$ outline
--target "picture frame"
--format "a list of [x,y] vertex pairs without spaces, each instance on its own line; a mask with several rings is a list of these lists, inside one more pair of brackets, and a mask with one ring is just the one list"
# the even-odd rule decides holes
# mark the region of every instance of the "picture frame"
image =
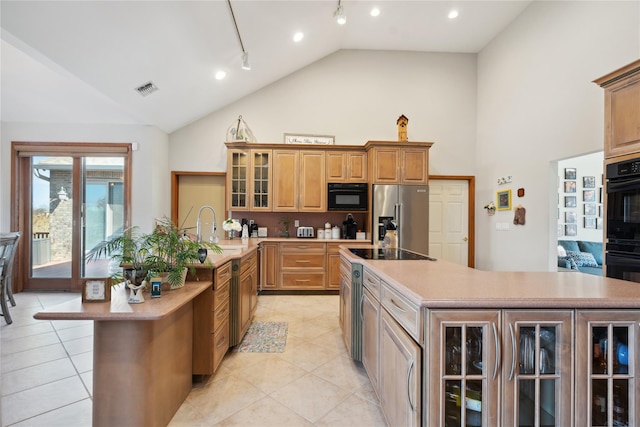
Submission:
[[576,196],[565,196],[564,205],[565,207],[569,208],[573,208],[577,207],[577,200]]
[[312,144],[335,145],[335,136],[327,135],[301,134],[299,133],[284,133],[284,144]]
[[577,213],[574,211],[566,211],[565,214],[565,223],[577,223]]
[[584,215],[591,216],[595,216],[597,212],[596,205],[595,203],[585,203],[584,206]]
[[577,175],[575,174],[577,173],[576,168],[565,168],[564,173],[564,178],[566,179],[575,180]]
[[511,210],[511,191],[510,189],[508,190],[500,191],[496,192],[496,198],[497,202],[496,204],[497,210]]
[[562,237],[564,234],[564,228],[562,224],[558,224],[557,227],[557,237]]
[[576,236],[577,234],[577,224],[565,224],[565,236]]
[[595,176],[583,176],[583,188],[595,188]]
[[111,300],[111,278],[94,278],[92,279],[84,279],[82,286],[82,303],[107,302]]
[[576,191],[576,181],[565,181],[564,184],[564,192],[567,193],[575,193]]
[[596,202],[596,194],[595,190],[583,190],[583,201],[586,202]]
[[596,218],[591,218],[585,217],[584,220],[584,228],[587,229],[596,229]]

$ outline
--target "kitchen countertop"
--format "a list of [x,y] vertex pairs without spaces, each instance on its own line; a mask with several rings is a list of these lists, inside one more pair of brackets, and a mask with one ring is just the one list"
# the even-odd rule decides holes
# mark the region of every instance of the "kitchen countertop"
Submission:
[[640,309],[640,283],[632,282],[575,272],[505,272],[483,271],[441,260],[434,261],[422,260],[368,260],[358,257],[346,249],[350,246],[342,246],[340,253],[352,262],[364,265],[380,276],[381,279],[400,292],[418,306],[433,308],[592,308],[596,309],[617,308],[631,308]]

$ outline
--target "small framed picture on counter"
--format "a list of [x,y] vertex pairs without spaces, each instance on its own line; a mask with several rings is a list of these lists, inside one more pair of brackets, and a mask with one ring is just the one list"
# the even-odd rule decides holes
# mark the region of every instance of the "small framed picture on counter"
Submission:
[[88,279],[84,280],[82,291],[82,302],[107,302],[111,300],[111,280],[108,278],[104,279]]

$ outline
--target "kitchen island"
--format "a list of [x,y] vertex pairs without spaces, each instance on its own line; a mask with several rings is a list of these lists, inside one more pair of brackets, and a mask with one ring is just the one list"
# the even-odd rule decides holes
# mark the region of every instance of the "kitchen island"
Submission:
[[188,280],[204,277],[209,279],[187,281],[181,289],[163,292],[161,298],[152,298],[148,292],[144,294],[145,302],[141,304],[128,304],[127,291],[122,283],[112,287],[111,302],[83,303],[80,297],[37,313],[33,317],[43,320],[94,320],[93,369],[93,426],[152,426],[167,425],[191,390],[194,368],[201,360],[210,358],[211,345],[206,341],[211,339],[211,333],[201,333],[206,329],[196,319],[211,317],[214,287],[211,272],[237,259],[245,257],[256,252],[257,244],[232,245],[228,242],[221,242],[225,248],[222,254],[209,254],[210,266],[198,266],[196,276]]
[[[362,360],[390,425],[468,425],[475,426],[552,425],[573,426],[596,425],[637,425],[640,419],[637,388],[640,350],[640,284],[579,273],[531,272],[489,272],[476,270],[443,261],[370,260],[359,258],[343,246],[340,251],[344,273],[353,272],[355,266],[362,266],[362,289],[357,289],[357,279],[343,278],[343,294],[360,295],[359,301],[346,301],[343,330],[361,313]],[[345,330],[352,344],[358,330]]]

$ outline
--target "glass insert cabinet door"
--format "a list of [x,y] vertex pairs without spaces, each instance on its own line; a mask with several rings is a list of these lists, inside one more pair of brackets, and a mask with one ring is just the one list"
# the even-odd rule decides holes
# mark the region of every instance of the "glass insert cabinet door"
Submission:
[[577,361],[577,387],[578,399],[585,403],[577,412],[577,424],[593,427],[610,426],[637,426],[640,421],[638,373],[638,343],[640,311],[617,311],[579,311],[578,316],[577,350],[580,355]]
[[505,351],[503,369],[503,399],[504,421],[502,425],[520,427],[572,426],[572,407],[574,403],[572,396],[572,347],[573,311],[551,310],[546,311],[510,310],[504,313],[504,333]]
[[272,174],[270,165],[271,157],[271,150],[251,150],[252,176],[252,201],[251,210],[263,210],[267,211],[271,209],[271,196]]
[[228,161],[231,166],[230,171],[229,183],[227,191],[229,199],[228,204],[229,207],[236,210],[248,209],[248,163],[249,157],[247,152],[234,150],[228,150]]
[[428,426],[443,426],[447,427],[460,426],[494,426],[498,424],[499,416],[498,412],[501,344],[500,329],[501,311],[466,311],[432,310],[429,315],[429,338],[431,353],[428,372],[429,402],[426,418]]

